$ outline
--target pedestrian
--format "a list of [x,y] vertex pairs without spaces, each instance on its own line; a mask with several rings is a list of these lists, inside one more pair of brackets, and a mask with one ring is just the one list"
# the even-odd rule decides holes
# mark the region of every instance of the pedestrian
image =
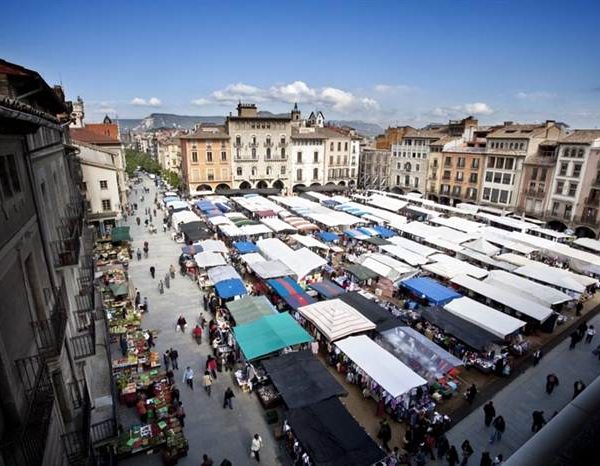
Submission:
[[459,455],[457,451],[455,446],[451,446],[446,456],[447,461],[449,466],[455,466],[458,464],[459,460]]
[[498,415],[494,420],[492,424],[494,430],[490,438],[489,443],[492,444],[496,441],[500,441],[505,430],[506,426],[505,422],[502,416]]
[[146,342],[147,340],[148,349],[150,349],[155,346],[154,339],[153,335],[151,331],[148,331],[147,333],[147,337]]
[[593,325],[590,325],[587,330],[586,332],[585,341],[586,344],[590,344],[592,340],[596,333],[595,329]]
[[174,374],[172,370],[168,370],[167,369],[166,374],[169,384],[174,385]]
[[547,375],[546,386],[546,390],[547,394],[552,394],[553,391],[555,387],[559,385],[559,380],[557,376],[553,373]]
[[148,241],[145,241],[143,245],[143,249],[145,258],[149,257],[148,256],[149,250],[149,245]]
[[536,366],[537,366],[543,355],[542,349],[537,349],[533,354],[533,365]]
[[208,309],[208,298],[206,294],[207,293],[204,293],[202,298],[203,300],[203,306],[205,311],[209,310]]
[[153,280],[155,277],[155,268],[154,266],[150,266],[150,273]]
[[578,301],[576,305],[576,316],[581,316],[581,312],[583,309],[583,303],[580,301]]
[[214,462],[213,461],[207,454],[203,454],[203,461],[201,464],[201,466],[213,466]]
[[494,459],[493,461],[493,465],[499,465],[503,464],[503,456],[502,454],[498,454]]
[[480,462],[480,466],[492,466],[492,459],[489,452],[485,451],[487,452],[482,452],[482,454]]
[[182,314],[180,314],[177,320],[177,328],[178,326],[180,330],[183,334],[185,332],[185,328],[187,324],[187,322],[185,318]]
[[128,345],[126,339],[123,334],[122,334],[119,339],[120,346],[122,354],[123,358],[124,357],[127,355]]
[[582,380],[577,380],[574,384],[574,389],[573,398],[571,399],[575,399],[586,387],[586,386]]
[[543,411],[533,411],[532,416],[532,424],[531,431],[535,433],[537,432],[545,425],[546,421],[543,414],[544,414]]
[[442,459],[445,457],[449,450],[449,442],[446,435],[445,434],[441,434],[437,441],[437,454],[438,458]]
[[224,408],[228,407],[233,410],[232,401],[232,400],[235,396],[231,388],[229,386],[224,393],[223,410]]
[[258,461],[256,462],[260,462],[260,455],[259,453],[261,448],[263,444],[262,438],[260,437],[258,433],[256,433],[253,438],[251,442],[251,455]]
[[569,351],[570,350],[574,349],[579,341],[579,335],[577,331],[573,331],[570,336],[571,340],[569,347]]
[[141,304],[141,295],[138,289],[136,287],[134,303],[135,304],[135,308],[138,309],[140,304]]
[[485,404],[483,408],[484,414],[484,423],[486,427],[489,427],[496,414],[494,406],[492,401],[489,401],[489,402]]
[[140,218],[138,217],[136,217],[136,222],[139,227],[140,224]]
[[165,276],[164,281],[166,288],[170,288],[170,277],[169,273],[166,273]]
[[231,351],[227,353],[225,367],[227,371],[231,371],[233,372],[235,364],[235,356],[233,351]]
[[217,361],[214,357],[209,355],[207,359],[206,366],[206,370],[210,371],[212,377],[216,380],[217,378]]
[[171,278],[171,279],[175,279],[176,273],[175,275],[176,270],[173,264],[172,263],[169,267],[169,271]]
[[477,393],[477,389],[475,384],[472,384],[467,390],[465,394],[465,398],[470,405],[474,400]]
[[164,294],[164,285],[162,279],[160,279],[158,285],[158,290],[161,295]]
[[181,401],[179,401],[177,407],[175,415],[177,419],[178,419],[181,425],[181,427],[185,427],[185,425],[184,421],[186,416],[185,412],[183,408],[183,405]]
[[210,397],[211,393],[211,388],[213,379],[212,378],[209,372],[210,371],[205,371],[204,375],[203,376],[203,386],[205,390],[209,397]]
[[377,436],[382,442],[382,444],[386,452],[390,452],[389,442],[392,436],[391,428],[386,418],[380,421],[379,426],[379,430]]
[[144,306],[143,310],[145,313],[149,312],[148,298],[146,297],[144,297],[144,302],[143,306]]
[[192,334],[197,343],[197,344],[201,344],[202,334],[202,328],[198,325],[197,324],[193,330],[192,329]]
[[183,382],[185,382],[193,391],[193,378],[194,374],[192,368],[188,365],[186,369],[184,372],[183,378]]
[[137,257],[137,260],[140,261],[142,257],[142,253],[140,249],[141,248],[138,248],[136,253]]
[[169,350],[166,350],[163,354],[163,364],[165,368],[166,371],[168,371],[170,366],[170,359]]
[[178,370],[178,352],[176,349],[170,348],[169,353],[170,356],[173,369]]
[[468,464],[469,457],[473,454],[474,450],[470,444],[469,440],[464,440],[464,441],[461,446],[462,455],[462,459],[461,466],[464,466]]
[[583,340],[588,328],[587,324],[584,322],[582,322],[578,327],[577,331],[578,333],[578,339],[579,341]]

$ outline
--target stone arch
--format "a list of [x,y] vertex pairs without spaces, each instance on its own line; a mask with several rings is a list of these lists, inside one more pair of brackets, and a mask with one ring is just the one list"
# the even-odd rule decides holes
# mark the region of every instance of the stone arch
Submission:
[[318,187],[322,185],[319,183],[313,183],[309,186],[312,187]]
[[196,191],[212,191],[212,187],[210,185],[206,184],[201,184],[196,187]]
[[264,189],[268,188],[268,185],[266,181],[265,180],[261,180],[256,184],[256,188],[259,189]]
[[356,184],[355,180],[351,180],[348,182],[348,186],[350,187],[354,187]]
[[575,235],[579,238],[589,238],[596,239],[597,235],[595,231],[589,227],[587,226],[580,226],[575,229]]
[[564,223],[558,220],[552,220],[547,223],[548,228],[561,232],[563,232],[567,229],[567,225]]
[[340,186],[346,186],[346,182],[342,180],[343,181],[341,181],[337,184]]
[[217,192],[225,190],[229,190],[230,188],[231,187],[227,184],[223,183],[219,184],[218,184],[215,189],[215,192]]
[[305,188],[306,186],[303,184],[297,184],[293,186],[293,192],[299,192],[300,187],[301,188]]
[[277,180],[273,182],[272,186],[273,188],[283,190],[284,188],[284,184],[281,180]]
[[393,193],[398,194],[404,194],[404,190],[400,188],[397,186],[396,186],[391,189],[392,194]]
[[239,189],[251,189],[252,187],[249,181],[244,181],[239,185]]

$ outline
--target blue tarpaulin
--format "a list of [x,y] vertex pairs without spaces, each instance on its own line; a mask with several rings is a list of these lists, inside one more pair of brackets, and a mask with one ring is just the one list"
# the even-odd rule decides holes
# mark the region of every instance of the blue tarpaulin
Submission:
[[315,300],[306,293],[302,292],[297,294],[291,294],[283,298],[285,302],[289,305],[291,309],[296,310],[301,307],[316,303]]
[[267,280],[268,285],[272,287],[277,294],[283,298],[292,294],[300,294],[305,292],[300,285],[295,281],[288,277],[283,277],[281,278],[271,279]]
[[199,245],[187,245],[180,248],[182,249],[182,253],[190,255],[194,255],[198,253],[203,251],[203,248]]
[[243,282],[240,279],[234,278],[220,281],[215,285],[215,289],[218,296],[224,299],[226,299],[247,294],[246,288]]
[[332,232],[323,231],[318,233],[318,235],[322,241],[329,242],[331,242],[339,240],[339,236],[336,234]]
[[371,230],[372,229],[361,227],[357,228],[357,230],[366,235],[370,237],[371,237],[375,236]]
[[328,280],[324,280],[324,281],[316,283],[309,284],[309,288],[314,290],[327,299],[332,299],[346,292],[344,289],[336,284]]
[[236,250],[242,254],[258,252],[258,248],[257,247],[254,243],[250,242],[238,241],[240,242],[234,242],[233,245],[236,249]]
[[377,231],[383,238],[388,238],[393,237],[398,235],[393,231],[387,228],[378,225],[373,227],[373,229]]
[[231,208],[225,204],[224,203],[216,202],[215,205],[224,213],[230,212],[231,210]]
[[437,305],[443,305],[457,298],[463,296],[452,289],[442,285],[433,279],[423,277],[412,278],[399,283],[418,297],[426,299],[430,302]]

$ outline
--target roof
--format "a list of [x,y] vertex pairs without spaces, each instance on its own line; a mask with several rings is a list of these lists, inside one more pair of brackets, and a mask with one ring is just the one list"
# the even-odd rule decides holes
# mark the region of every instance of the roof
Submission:
[[309,284],[308,287],[318,293],[325,298],[329,299],[337,297],[345,293],[344,289],[335,283],[328,280],[322,280],[324,281]]
[[361,292],[355,291],[342,294],[339,298],[359,312],[365,317],[376,325],[377,332],[379,332],[390,329],[402,324],[398,317],[393,316],[390,312],[375,301],[366,297]]
[[99,133],[94,130],[90,129],[89,130],[87,126],[83,128],[70,128],[69,130],[71,137],[73,140],[96,145],[119,145],[122,143],[117,139],[108,134]]
[[548,306],[552,306],[576,299],[550,286],[543,285],[523,277],[501,270],[492,270],[484,281],[497,287],[502,288],[543,305]]
[[364,281],[370,279],[378,278],[378,274],[370,269],[359,264],[344,264],[344,269],[349,273],[353,275],[360,281]]
[[442,285],[438,282],[432,279],[425,277],[419,277],[402,281],[401,285],[408,289],[409,291],[423,299],[423,298],[434,304],[439,305],[446,304],[454,299],[460,298],[463,295],[448,287]]
[[131,241],[132,239],[130,235],[130,226],[123,226],[121,227],[116,227],[112,228],[111,233],[111,240],[113,243],[123,241]]
[[237,325],[245,324],[256,320],[264,316],[276,314],[276,310],[270,302],[265,296],[245,296],[245,297],[226,303],[226,306]]
[[119,141],[119,129],[118,124],[114,123],[85,123],[85,129],[97,134],[112,138],[117,141]]
[[542,129],[545,133],[546,127],[544,124],[512,124],[498,127],[492,131],[487,136],[487,138],[506,138],[519,139],[528,138],[541,135]]
[[327,135],[323,132],[321,128],[311,128],[315,131],[309,131],[304,128],[292,128],[291,138],[299,140],[306,139],[316,139],[320,140],[327,139]]
[[411,138],[421,138],[438,139],[445,136],[447,128],[444,127],[437,130],[429,129],[421,129],[407,128],[403,135],[402,139]]
[[249,361],[263,357],[288,347],[310,342],[313,338],[286,312],[262,317],[252,322],[234,327],[233,331],[237,342],[243,354]]
[[184,135],[180,135],[180,139],[205,140],[224,140],[229,139],[229,135],[228,135],[224,126],[199,126],[195,131]]
[[575,130],[561,139],[560,142],[562,144],[583,143],[581,144],[591,143],[600,138],[600,129],[583,129],[581,130]]
[[285,354],[264,361],[263,364],[270,378],[282,397],[289,409],[300,408],[334,397],[347,395],[346,391],[330,373],[322,363],[308,350],[304,350]]
[[247,293],[244,283],[238,278],[232,278],[219,281],[215,286],[215,290],[218,296],[224,299],[232,298],[232,297],[244,295]]

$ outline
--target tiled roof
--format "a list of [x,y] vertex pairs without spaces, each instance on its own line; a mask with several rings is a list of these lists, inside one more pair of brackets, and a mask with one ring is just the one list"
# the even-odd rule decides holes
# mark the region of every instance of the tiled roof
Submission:
[[229,139],[229,136],[226,131],[224,126],[200,126],[196,131],[180,136],[181,139],[193,139],[216,140],[220,140]]
[[120,144],[120,141],[108,135],[96,132],[85,127],[83,128],[70,128],[70,134],[72,139],[78,141],[98,145],[116,145]]
[[576,130],[566,136],[559,141],[566,144],[573,143],[591,143],[600,138],[600,130],[592,129],[587,129],[583,130]]
[[84,128],[97,134],[104,135],[113,139],[117,142],[119,139],[119,129],[117,124],[111,123],[102,123],[88,124],[86,123]]
[[542,124],[512,124],[510,125],[502,126],[494,130],[488,134],[488,138],[512,138],[519,139],[539,136],[541,132],[546,130],[546,126]]

